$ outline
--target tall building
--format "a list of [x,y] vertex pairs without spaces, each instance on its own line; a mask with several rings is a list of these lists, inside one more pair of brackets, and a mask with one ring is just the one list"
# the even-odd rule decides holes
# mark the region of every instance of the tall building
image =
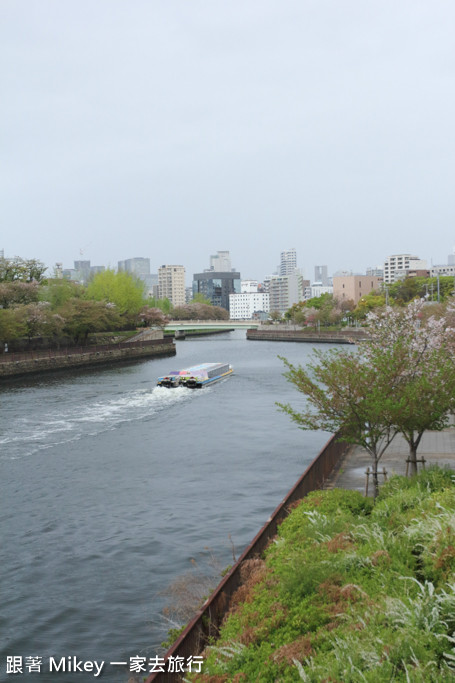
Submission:
[[150,259],[143,257],[136,257],[134,258],[126,259],[118,262],[118,271],[120,272],[124,271],[133,274],[145,283],[146,292],[148,296],[158,296],[158,275],[150,272]]
[[163,265],[158,270],[158,295],[160,299],[165,298],[169,299],[173,306],[181,306],[185,305],[185,268],[181,265]]
[[62,269],[62,276],[67,279],[83,284],[87,284],[91,277],[105,270],[105,266],[91,266],[90,260],[79,260],[74,262],[74,269]]
[[240,273],[233,271],[205,271],[202,273],[197,273],[193,275],[193,296],[200,293],[214,305],[220,306],[229,311],[229,294],[241,293],[241,286]]
[[407,254],[390,255],[384,263],[384,281],[387,285],[405,277],[409,271],[427,270],[427,266],[426,261],[419,259],[419,257]]
[[283,314],[294,304],[304,299],[304,290],[305,282],[301,274],[297,273],[284,276],[271,276],[269,284],[269,293],[270,311],[278,311]]
[[280,261],[280,265],[278,270],[279,276],[293,275],[297,267],[297,263],[296,248],[291,249],[286,251],[281,252]]
[[134,258],[127,259],[118,262],[118,271],[124,271],[132,273],[138,276],[146,275],[150,275],[150,259],[142,257],[136,257]]
[[232,270],[231,260],[229,251],[217,251],[216,255],[210,255],[210,270],[218,272],[231,272]]
[[320,283],[324,286],[329,286],[328,273],[328,269],[326,265],[321,266],[315,266],[314,271],[314,281]]

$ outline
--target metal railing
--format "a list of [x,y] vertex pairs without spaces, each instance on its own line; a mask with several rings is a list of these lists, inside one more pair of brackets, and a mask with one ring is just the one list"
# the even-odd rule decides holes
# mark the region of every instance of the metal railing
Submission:
[[338,462],[349,446],[337,440],[336,434],[326,444],[278,506],[267,521],[193,619],[165,655],[163,670],[151,674],[144,683],[175,683],[182,680],[178,674],[166,671],[168,657],[183,657],[185,661],[191,656],[199,655],[211,637],[216,637],[223,618],[229,608],[230,599],[241,584],[241,566],[245,561],[260,556],[272,538],[276,535],[278,527],[289,513],[291,504],[304,497],[307,493],[321,487],[329,476]]

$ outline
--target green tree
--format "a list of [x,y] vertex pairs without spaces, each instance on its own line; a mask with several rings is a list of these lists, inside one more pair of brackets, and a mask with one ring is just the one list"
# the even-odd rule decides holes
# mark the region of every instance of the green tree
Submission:
[[69,335],[76,344],[81,343],[86,343],[89,334],[93,332],[100,332],[118,329],[121,325],[121,320],[114,304],[109,303],[107,304],[103,301],[94,301],[75,298],[65,303],[60,312],[65,321],[63,328],[63,332]]
[[325,352],[315,351],[316,362],[311,363],[305,368],[292,365],[285,358],[281,358],[288,369],[284,376],[301,392],[306,396],[308,407],[301,411],[296,411],[288,404],[276,404],[285,412],[304,430],[321,430],[339,434],[340,440],[363,447],[370,455],[372,459],[373,485],[374,495],[378,494],[378,463],[397,432],[390,419],[391,409],[393,378],[385,372],[385,368],[381,368],[365,363],[361,354],[343,350],[334,349]]
[[66,302],[73,298],[82,296],[85,291],[85,288],[79,284],[66,279],[49,279],[46,284],[40,287],[39,297],[41,301],[46,301],[50,303],[52,310],[56,310],[63,306]]
[[168,315],[172,313],[173,308],[172,304],[168,298],[159,299],[155,297],[150,297],[147,302],[150,307],[155,308],[159,308],[164,314]]
[[50,309],[50,305],[46,302],[39,302],[21,306],[18,310],[25,327],[25,334],[30,342],[32,338],[39,336],[47,336],[51,322],[50,318],[51,314]]
[[95,275],[87,287],[87,298],[92,300],[115,304],[118,314],[125,317],[131,321],[135,321],[140,311],[146,303],[144,296],[145,286],[144,282],[127,272],[123,271],[116,273],[111,269],[108,269]]
[[145,306],[141,311],[139,315],[140,320],[148,327],[157,327],[163,330],[169,322],[169,317],[164,314],[159,308]]
[[16,308],[10,308],[6,309],[0,309],[0,339],[2,343],[10,343],[15,340],[19,339],[25,335],[26,331],[25,323],[18,309]]
[[386,300],[384,295],[375,292],[371,292],[364,296],[358,301],[357,305],[352,312],[353,317],[358,320],[365,320],[370,312],[384,307],[386,304]]
[[199,292],[195,294],[194,295],[191,302],[192,303],[199,303],[211,306],[212,304],[211,300],[203,295],[203,294]]
[[22,304],[27,304],[38,301],[39,295],[39,286],[37,282],[29,282],[18,280],[11,281],[0,282],[0,307],[5,309],[14,306]]
[[306,301],[301,301],[296,303],[295,303],[285,312],[284,317],[287,320],[291,321],[295,324],[301,324],[305,321],[306,313]]
[[335,301],[333,295],[329,293],[324,293],[319,296],[308,299],[305,303],[307,307],[317,309],[315,310],[320,310],[323,308],[333,308],[335,305]]
[[269,313],[269,318],[274,322],[278,322],[282,320],[282,316],[281,312],[277,310],[274,310]]
[[307,398],[310,407],[299,413],[287,405],[279,405],[304,429],[321,429],[333,432],[341,430],[341,440],[360,445],[369,452],[373,460],[373,484],[377,493],[377,465],[385,449],[397,433],[401,433],[409,445],[410,474],[417,472],[417,449],[425,430],[441,430],[448,422],[449,413],[455,409],[455,350],[453,346],[453,330],[449,325],[454,306],[448,307],[446,316],[438,318],[432,316],[425,321],[423,313],[424,302],[411,302],[404,310],[388,308],[377,314],[370,314],[368,321],[369,340],[360,344],[356,352],[342,351],[316,352],[317,363],[310,363],[307,368],[295,367],[283,359],[288,369],[285,375]]
[[42,262],[36,259],[24,259],[19,257],[9,258],[2,257],[0,260],[0,282],[10,282],[18,280],[25,282],[33,282],[31,281],[41,282],[44,274],[47,268]]
[[394,377],[393,391],[394,401],[389,404],[391,411],[388,418],[394,425],[396,431],[402,434],[409,446],[410,475],[417,473],[417,451],[424,433],[428,430],[440,431],[448,425],[450,411],[455,407],[455,354],[452,346],[453,330],[450,325],[451,305],[447,309],[446,316],[424,318],[424,301],[411,301],[404,309],[388,309],[369,316],[369,340],[363,343],[362,352],[367,362],[375,365],[384,364],[386,372]]

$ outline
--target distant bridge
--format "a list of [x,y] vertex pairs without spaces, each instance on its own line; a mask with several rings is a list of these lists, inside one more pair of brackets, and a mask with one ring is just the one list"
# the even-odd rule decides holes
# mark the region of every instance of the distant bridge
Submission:
[[257,320],[205,320],[201,321],[197,320],[181,321],[175,321],[171,320],[166,326],[166,329],[181,330],[193,329],[222,328],[226,327],[230,329],[235,328],[244,329],[257,328],[261,326],[261,322]]

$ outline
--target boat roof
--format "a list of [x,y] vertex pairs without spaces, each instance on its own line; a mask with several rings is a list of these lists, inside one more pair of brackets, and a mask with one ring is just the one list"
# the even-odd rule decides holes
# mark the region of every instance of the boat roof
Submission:
[[204,372],[221,367],[228,365],[228,363],[215,363],[203,363],[178,371],[172,371],[168,373],[168,376],[174,376],[191,374],[192,375]]

